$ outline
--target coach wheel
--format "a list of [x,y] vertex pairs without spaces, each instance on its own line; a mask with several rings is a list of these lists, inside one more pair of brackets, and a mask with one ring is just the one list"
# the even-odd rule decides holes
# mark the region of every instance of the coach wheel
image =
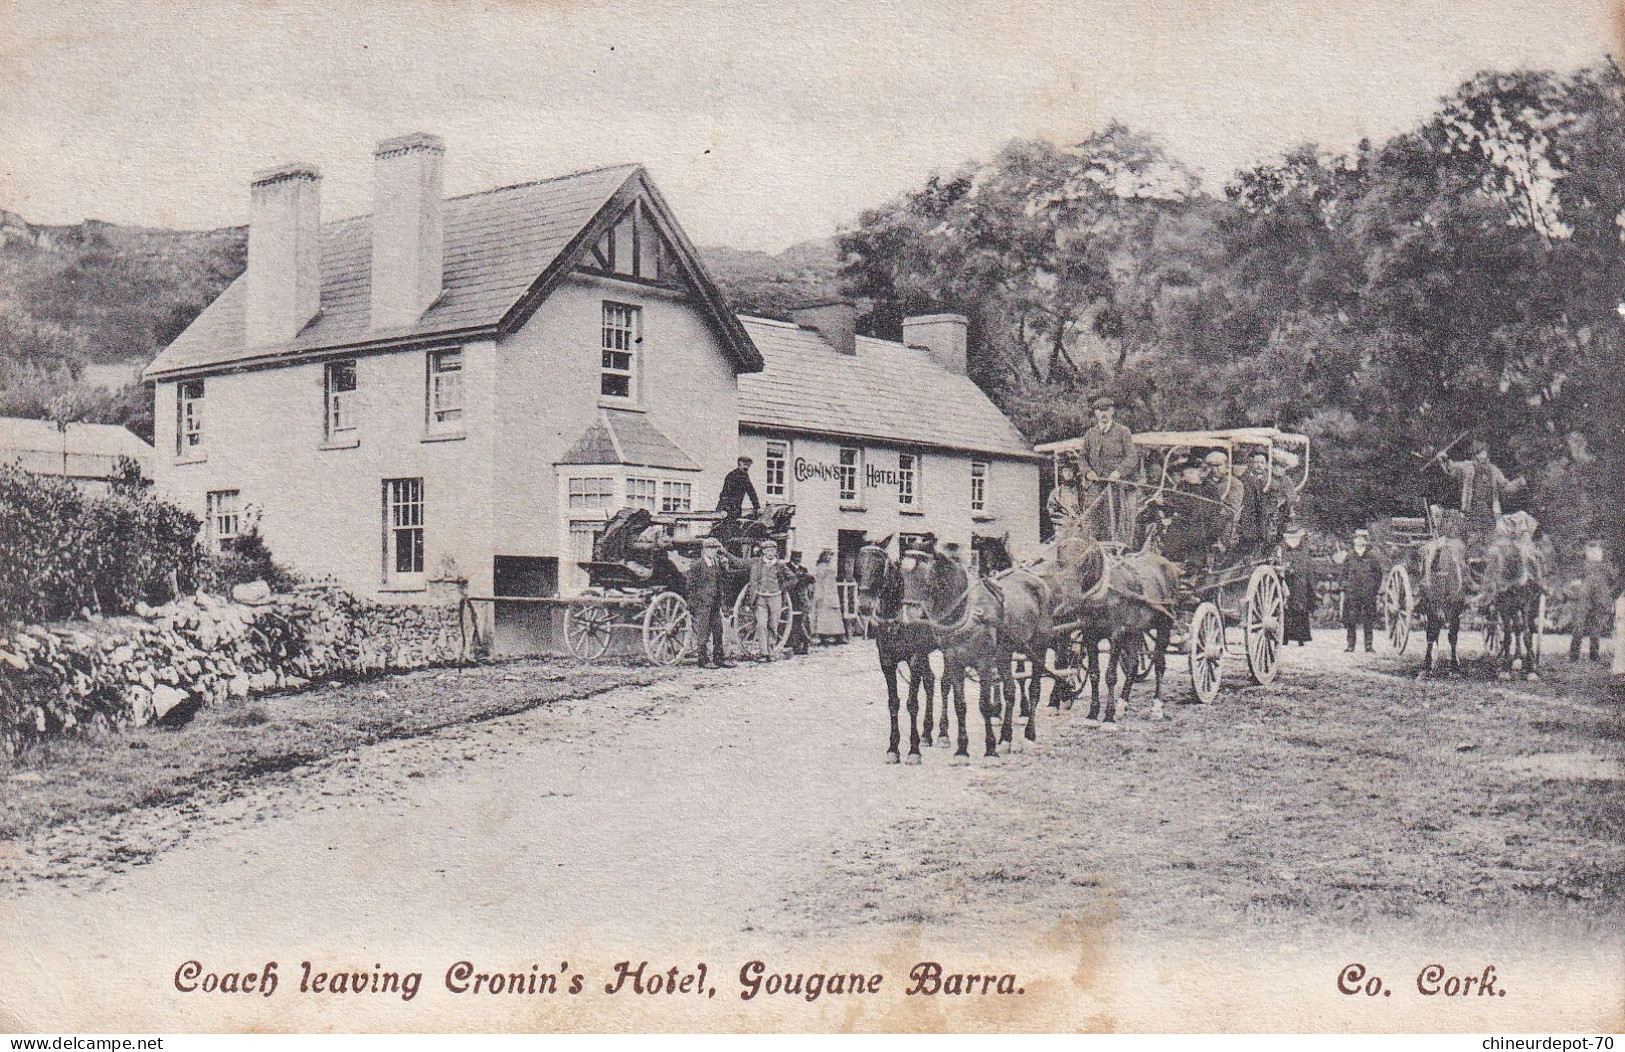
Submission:
[[1284,627],[1285,588],[1274,566],[1262,565],[1254,569],[1248,584],[1244,625],[1247,661],[1252,680],[1261,685],[1271,683],[1278,675]]
[[1407,568],[1403,565],[1395,565],[1389,571],[1383,583],[1380,599],[1388,640],[1397,653],[1404,653],[1413,622],[1414,606],[1414,594]]
[[683,597],[674,592],[667,591],[659,594],[651,601],[644,614],[642,634],[645,653],[649,660],[659,665],[675,665],[690,652],[692,641],[692,623],[688,606]]
[[1188,646],[1190,676],[1193,689],[1200,703],[1211,703],[1217,695],[1221,679],[1221,667],[1225,649],[1225,628],[1222,614],[1212,602],[1203,601],[1197,608],[1191,619]]
[[568,607],[565,620],[564,631],[567,647],[574,656],[584,660],[594,660],[603,655],[609,647],[614,614],[608,607],[588,599],[575,602]]

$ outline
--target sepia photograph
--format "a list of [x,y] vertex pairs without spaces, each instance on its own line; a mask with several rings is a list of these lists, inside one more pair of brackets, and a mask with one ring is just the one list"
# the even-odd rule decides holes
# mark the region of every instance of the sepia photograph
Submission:
[[1580,1034],[1604,1052],[1625,1024],[1625,10],[1616,0],[960,0],[934,5],[834,0],[6,0],[0,7],[0,1031],[14,1035],[706,1033]]

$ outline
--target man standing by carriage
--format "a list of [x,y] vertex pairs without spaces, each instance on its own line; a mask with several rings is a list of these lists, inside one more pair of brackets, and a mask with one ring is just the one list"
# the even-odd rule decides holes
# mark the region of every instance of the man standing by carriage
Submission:
[[1362,629],[1365,652],[1374,652],[1374,627],[1377,617],[1378,597],[1385,571],[1382,565],[1370,550],[1370,535],[1366,529],[1356,529],[1353,539],[1353,551],[1344,562],[1344,596],[1343,617],[1347,641],[1346,652],[1353,652],[1356,647],[1358,629]]
[[1128,428],[1115,420],[1116,401],[1109,396],[1101,395],[1091,402],[1096,425],[1084,435],[1080,452],[1087,488],[1084,493],[1083,510],[1089,535],[1098,540],[1113,540],[1131,543],[1136,512],[1133,488],[1120,483],[1132,480],[1139,472],[1139,455]]
[[685,575],[685,591],[693,619],[699,667],[727,668],[732,666],[726,659],[723,642],[723,607],[726,576],[730,570],[740,569],[740,561],[731,556],[715,536],[703,538],[700,558],[695,561]]
[[1592,540],[1586,545],[1584,571],[1579,583],[1569,654],[1571,661],[1580,661],[1583,641],[1589,640],[1589,661],[1596,662],[1600,660],[1600,639],[1610,633],[1618,578],[1612,566],[1607,561],[1602,540]]

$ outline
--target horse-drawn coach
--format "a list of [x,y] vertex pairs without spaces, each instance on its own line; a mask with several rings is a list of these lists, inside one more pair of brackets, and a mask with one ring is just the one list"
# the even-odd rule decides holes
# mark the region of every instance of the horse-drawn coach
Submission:
[[[1158,513],[1181,502],[1188,507],[1208,507],[1213,531],[1177,558],[1183,571],[1173,602],[1160,612],[1176,625],[1167,646],[1186,654],[1192,689],[1201,702],[1212,702],[1222,685],[1225,659],[1244,658],[1253,682],[1271,684],[1280,668],[1287,596],[1277,545],[1285,511],[1306,485],[1309,475],[1309,438],[1265,426],[1219,430],[1146,432],[1132,436],[1141,456],[1143,477],[1120,479],[1087,494],[1091,483],[1068,465],[1085,440],[1077,438],[1035,447],[1054,458],[1056,480],[1072,479],[1081,491],[1071,499],[1051,504],[1088,511],[1090,501],[1121,490],[1114,500],[1137,509],[1117,535],[1101,541],[1116,558],[1149,547],[1172,557],[1166,546],[1169,519]],[[1264,526],[1254,534],[1238,534],[1235,521],[1250,487],[1252,500],[1265,502]],[[1137,660],[1136,679],[1151,673],[1160,641],[1149,631]],[[1201,483],[1187,486],[1178,481],[1182,466],[1199,464],[1207,471]],[[1255,457],[1262,456],[1265,469],[1250,481],[1246,476]],[[1057,536],[1064,534],[1070,523],[1056,522]]]

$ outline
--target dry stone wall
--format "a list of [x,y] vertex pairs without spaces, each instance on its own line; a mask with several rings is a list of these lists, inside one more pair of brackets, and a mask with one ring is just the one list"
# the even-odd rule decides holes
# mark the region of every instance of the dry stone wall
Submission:
[[268,691],[301,688],[314,679],[351,678],[452,663],[460,656],[460,633],[456,605],[401,606],[372,604],[330,587],[307,587],[285,595],[272,595],[262,585],[238,589],[242,603],[203,593],[155,608],[138,606],[134,616],[21,627],[0,635],[0,734],[5,748],[14,755],[41,738],[145,725],[177,711]]

